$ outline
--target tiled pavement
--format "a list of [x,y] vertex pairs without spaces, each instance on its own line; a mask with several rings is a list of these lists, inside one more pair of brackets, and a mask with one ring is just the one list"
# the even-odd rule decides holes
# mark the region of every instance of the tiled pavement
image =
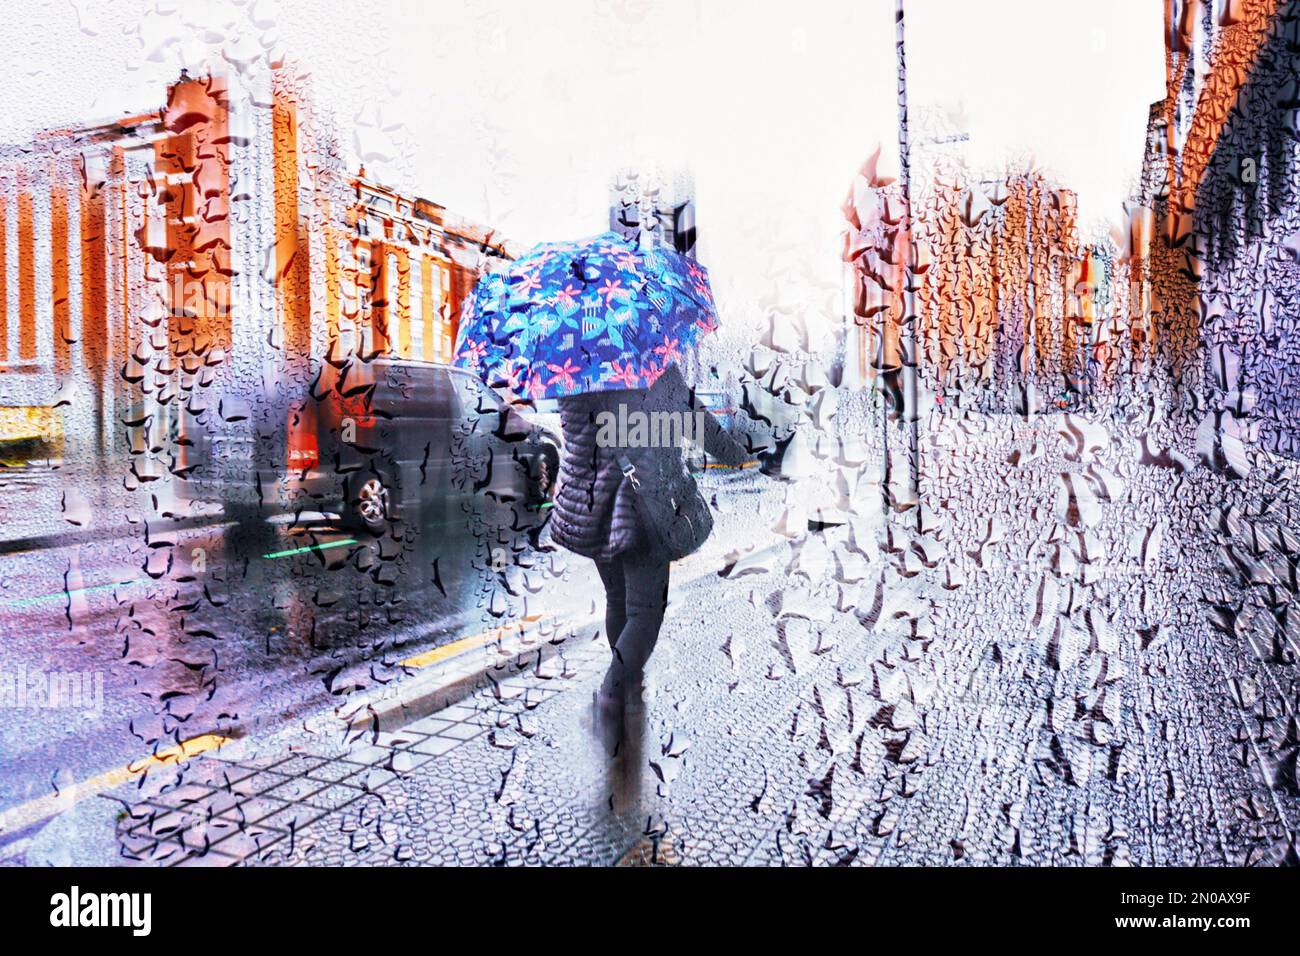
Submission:
[[[1233,865],[1282,862],[1293,856],[1300,795],[1294,779],[1295,634],[1250,609],[1261,595],[1276,605],[1300,549],[1277,502],[1294,503],[1262,474],[1238,485],[1227,502],[1211,479],[1125,462],[1121,443],[1097,462],[1125,477],[1102,504],[1060,498],[1057,482],[1080,469],[1050,460],[1019,476],[1007,468],[1007,443],[949,465],[952,490],[974,500],[952,501],[923,536],[893,531],[878,539],[847,526],[794,538],[767,560],[676,585],[633,750],[611,764],[588,730],[590,697],[608,653],[596,627],[568,635],[555,658],[397,732],[348,741],[305,730],[190,763],[179,786],[130,808],[119,824],[124,855],[163,864],[426,863]],[[724,515],[719,539],[739,536],[738,523],[774,524],[771,500]],[[978,499],[994,479],[1047,506],[1028,508],[1010,494]],[[1207,518],[1211,500],[1229,510],[1218,523]],[[1171,543],[1149,549],[1157,523]]]
[[[164,865],[435,863],[771,862],[773,835],[784,827],[790,802],[799,798],[816,755],[797,752],[808,732],[791,724],[816,719],[807,708],[837,706],[821,697],[820,685],[850,681],[872,659],[907,656],[907,616],[877,625],[872,642],[860,642],[861,622],[849,612],[833,627],[831,607],[784,592],[787,605],[773,630],[772,610],[751,583],[789,569],[792,581],[820,578],[826,555],[815,555],[821,543],[799,541],[784,547],[781,562],[761,575],[696,580],[677,593],[651,675],[648,704],[629,718],[641,747],[607,762],[590,732],[590,695],[609,657],[597,630],[572,636],[563,651],[550,661],[392,734],[369,734],[347,746],[304,734],[277,742],[274,756],[244,760],[206,759],[186,770],[183,786],[132,807],[120,823],[123,853]],[[895,591],[930,588],[920,576],[896,581]],[[703,659],[729,662],[706,675],[690,662]],[[705,768],[696,781],[687,767]]]
[[[547,859],[562,852],[575,863],[617,859],[631,842],[624,825],[639,813],[625,809],[616,827],[602,821],[609,804],[601,794],[604,763],[589,732],[585,702],[609,658],[603,638],[595,627],[566,637],[558,654],[530,670],[393,733],[354,733],[340,740],[330,731],[297,730],[266,741],[240,741],[234,748],[259,755],[227,760],[231,748],[190,763],[176,781],[163,784],[159,793],[124,810],[118,821],[119,845],[124,859],[164,865],[230,865],[241,862],[386,863],[407,861],[481,863]],[[508,788],[524,778],[541,779],[528,745],[539,739],[554,747],[551,733],[577,749],[586,766],[570,765],[547,785],[548,799],[579,803],[559,806],[553,816],[529,814]],[[724,568],[728,549],[740,540],[761,544],[775,540],[748,533],[741,540],[729,527],[747,524],[747,514],[719,515],[719,532],[703,552],[675,571],[678,581],[704,566]],[[710,573],[675,587],[670,616],[693,601],[679,592],[685,587],[707,594],[716,576]]]

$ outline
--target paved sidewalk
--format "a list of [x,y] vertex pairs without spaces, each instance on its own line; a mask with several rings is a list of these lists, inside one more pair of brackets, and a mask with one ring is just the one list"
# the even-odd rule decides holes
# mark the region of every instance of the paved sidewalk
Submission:
[[[262,743],[241,742],[188,768],[181,788],[132,806],[118,825],[122,850],[126,856],[164,865],[227,865],[237,863],[512,863],[771,862],[789,822],[790,807],[802,804],[810,771],[820,776],[852,740],[817,741],[816,716],[843,709],[830,695],[869,680],[871,661],[907,659],[914,628],[932,608],[934,585],[923,576],[902,578],[883,557],[860,566],[863,612],[838,615],[814,584],[835,573],[824,537],[848,538],[849,528],[789,541],[759,568],[734,565],[726,577],[707,575],[673,591],[668,621],[651,669],[638,747],[613,763],[605,758],[590,731],[590,699],[609,658],[604,640],[595,627],[572,634],[552,660],[394,733],[362,734],[350,741],[305,731]],[[779,579],[786,584],[780,607],[772,607],[761,593]]]
[[[520,595],[533,595],[520,602],[517,612],[539,607],[542,613],[529,614],[522,622],[485,635],[489,641],[474,640],[470,649],[389,686],[381,693],[350,694],[334,709],[307,720],[307,729],[270,739],[227,741],[218,753],[222,760],[245,754],[290,754],[323,745],[329,753],[338,749],[338,741],[374,741],[373,729],[392,725],[388,716],[382,724],[369,719],[375,708],[395,699],[405,708],[413,702],[408,689],[445,663],[450,676],[475,685],[499,683],[516,669],[506,665],[517,664],[531,668],[532,679],[550,680],[553,667],[573,675],[575,663],[592,652],[591,639],[599,630],[593,584],[598,588],[590,563],[559,551],[531,563],[530,580],[518,582]],[[741,478],[719,474],[706,477],[704,487],[711,495],[725,487],[748,507],[739,507],[727,496],[719,508],[717,532],[700,552],[674,566],[675,594],[702,579],[715,579],[718,571],[730,567],[740,573],[769,560],[774,550],[788,540],[755,524],[752,516],[760,509],[753,496],[779,499],[784,488],[755,475]],[[137,794],[153,794],[158,799],[139,810],[148,817],[159,805],[193,792],[190,784],[207,772],[201,763],[192,763],[182,772],[154,761],[142,788],[139,780],[106,796],[125,801],[138,800]],[[575,616],[557,615],[536,601],[541,595],[563,600],[559,606],[578,610]],[[83,829],[98,811],[67,815],[61,828]],[[176,843],[165,841],[156,854],[166,859],[176,847]],[[134,840],[125,840],[121,848],[128,858],[136,854]],[[415,704],[420,696],[443,691],[416,686]],[[538,593],[538,575],[556,577]],[[166,819],[157,833],[150,828],[150,837],[168,831],[174,820]],[[453,708],[437,715],[443,720],[460,712]],[[17,848],[7,855],[16,863],[23,852]],[[473,736],[457,729],[457,742]],[[68,801],[51,798],[50,802],[64,808]],[[424,656],[441,657],[448,647]],[[113,863],[113,859],[95,859],[84,862]],[[221,833],[221,821],[213,822],[216,833]],[[80,805],[97,804],[105,801],[87,800]],[[582,628],[574,625],[578,619],[587,622]],[[224,781],[225,764],[219,766]]]
[[[122,859],[165,865],[392,864],[1254,865],[1295,862],[1300,790],[1296,785],[1294,568],[1300,552],[1293,487],[1262,468],[1224,494],[1216,477],[1130,461],[1136,442],[1082,447],[1064,420],[1057,441],[1038,457],[1012,454],[1012,440],[989,440],[943,462],[942,507],[882,529],[864,523],[793,535],[762,555],[732,561],[724,549],[752,534],[791,528],[791,499],[762,486],[723,497],[705,574],[678,577],[634,740],[620,760],[607,760],[590,728],[591,698],[609,654],[598,626],[537,620],[533,637],[556,647],[532,670],[504,675],[468,699],[390,731],[348,731],[325,719],[268,738],[238,740],[150,776],[146,787],[123,796],[116,843]],[[538,593],[558,594],[592,586],[573,562],[556,561]],[[1105,494],[1087,495],[1084,472]]]

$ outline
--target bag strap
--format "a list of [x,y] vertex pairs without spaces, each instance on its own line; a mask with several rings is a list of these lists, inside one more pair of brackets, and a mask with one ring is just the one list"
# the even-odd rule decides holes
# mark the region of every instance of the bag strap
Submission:
[[635,466],[623,452],[616,457],[621,471],[624,476],[629,479],[634,490],[639,490],[640,484],[639,480],[636,476],[636,470]]

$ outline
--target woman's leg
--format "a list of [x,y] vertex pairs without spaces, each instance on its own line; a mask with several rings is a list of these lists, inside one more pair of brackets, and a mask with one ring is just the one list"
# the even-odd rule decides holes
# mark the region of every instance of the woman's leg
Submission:
[[606,598],[605,623],[607,639],[611,648],[614,648],[625,626],[627,620],[624,571],[622,559],[617,557],[609,562],[596,561],[596,566],[604,587]]
[[622,566],[625,600],[626,620],[614,647],[614,658],[602,689],[608,694],[624,693],[640,680],[645,666],[657,641],[666,610],[670,567],[668,563],[644,563],[623,559]]

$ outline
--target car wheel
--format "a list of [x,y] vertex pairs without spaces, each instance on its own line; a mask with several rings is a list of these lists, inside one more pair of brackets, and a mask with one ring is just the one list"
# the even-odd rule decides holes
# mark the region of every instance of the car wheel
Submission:
[[353,481],[346,505],[348,523],[353,527],[378,535],[384,533],[388,527],[392,496],[391,482],[386,475],[372,471],[360,475]]

